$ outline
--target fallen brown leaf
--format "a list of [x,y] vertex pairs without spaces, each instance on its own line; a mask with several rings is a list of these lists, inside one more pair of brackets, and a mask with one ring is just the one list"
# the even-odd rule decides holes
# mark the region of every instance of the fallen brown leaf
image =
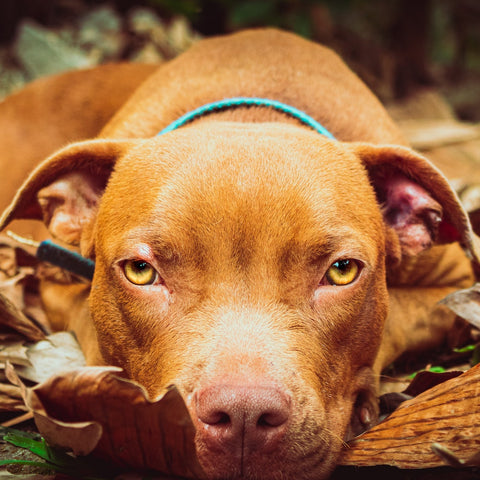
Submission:
[[28,410],[24,402],[19,388],[13,385],[4,383],[0,383],[0,410],[5,411],[16,411],[23,412]]
[[31,365],[30,361],[27,354],[27,348],[24,344],[24,342],[20,342],[15,342],[4,343],[0,348],[0,361],[4,364],[7,360],[16,365],[22,365],[27,366]]
[[59,332],[46,337],[42,340],[33,344],[27,344],[23,341],[10,342],[0,348],[0,411],[23,411],[27,410],[18,387],[4,382],[3,371],[7,362],[15,366],[16,374],[24,380],[39,383],[59,372],[81,367],[85,365],[85,358],[73,334],[66,332]]
[[[11,238],[4,235],[0,235],[0,294],[5,298],[19,311],[35,321],[31,322],[40,326],[45,332],[49,331],[49,325],[42,308],[38,293],[38,282],[35,277],[37,269],[39,265],[37,260],[27,248]],[[11,321],[9,326],[13,329]]]
[[455,313],[466,320],[480,330],[480,283],[476,283],[471,287],[467,289],[459,290],[445,297],[440,303],[445,305],[451,309]]
[[480,452],[480,364],[458,377],[451,379],[424,392],[413,399],[405,402],[391,415],[384,421],[352,441],[343,452],[340,463],[344,465],[366,466],[381,465],[389,465],[401,468],[427,468],[445,466],[444,459],[432,450],[432,445],[437,443],[450,452],[461,462],[467,462]]
[[[20,377],[38,383],[45,381],[53,375],[62,371],[71,370],[85,366],[85,358],[75,337],[69,332],[59,332],[48,336],[44,339],[32,345],[28,345],[25,350],[28,363],[17,362],[11,358],[7,358],[12,364],[16,365],[15,370]],[[0,351],[0,359],[2,359],[1,355]]]
[[463,205],[467,212],[473,212],[480,208],[480,186],[477,182],[469,185],[459,193],[460,198]]
[[111,461],[125,468],[142,469],[152,469],[167,475],[174,475],[189,478],[202,478],[202,472],[196,457],[194,442],[194,427],[182,397],[174,386],[168,387],[158,399],[150,400],[141,385],[119,377],[121,370],[114,367],[88,367],[60,374],[33,388],[25,388],[11,364],[7,369],[8,378],[22,388],[25,402],[34,413],[35,421],[40,432],[51,445],[67,448],[77,455],[92,454],[99,458]]
[[480,453],[471,457],[466,460],[462,460],[450,450],[441,444],[437,443],[433,443],[431,447],[433,452],[443,460],[445,464],[454,468],[462,468],[466,466],[479,466],[480,464],[478,462]]
[[12,302],[6,297],[0,294],[0,328],[5,329],[9,332],[13,331],[18,333],[23,336],[26,340],[37,341],[44,339],[46,335],[42,329],[34,323]]
[[409,385],[404,391],[403,393],[409,395],[413,397],[417,396],[422,393],[431,388],[444,382],[457,377],[464,373],[461,371],[452,371],[437,373],[426,370],[417,373],[414,378]]

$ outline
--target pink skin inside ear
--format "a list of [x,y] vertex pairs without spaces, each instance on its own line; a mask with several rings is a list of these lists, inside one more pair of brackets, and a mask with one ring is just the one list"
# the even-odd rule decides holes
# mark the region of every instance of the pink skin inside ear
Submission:
[[95,177],[85,172],[74,172],[63,176],[38,192],[37,199],[42,209],[44,220],[53,236],[69,244],[75,245],[79,243],[83,226],[95,212],[102,190],[103,184]]
[[401,175],[396,175],[386,178],[383,186],[385,193],[384,217],[388,224],[397,232],[402,248],[402,252],[407,255],[415,255],[428,248],[436,241],[442,219],[442,208],[439,203],[435,201],[425,189],[413,181]]

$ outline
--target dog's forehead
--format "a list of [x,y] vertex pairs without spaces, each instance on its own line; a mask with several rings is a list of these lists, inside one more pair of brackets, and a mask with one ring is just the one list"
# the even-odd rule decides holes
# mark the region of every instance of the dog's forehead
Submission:
[[328,197],[332,190],[346,189],[350,183],[357,187],[347,194],[337,196],[339,201],[362,196],[369,188],[365,170],[360,160],[340,142],[335,142],[307,129],[283,124],[245,124],[233,122],[211,122],[194,127],[186,128],[146,141],[132,150],[118,162],[111,182],[125,187],[129,186],[134,189],[138,186],[137,181],[145,182],[159,194],[170,192],[173,196],[176,190],[183,198],[187,191],[191,195],[209,195],[209,201],[213,201],[215,197],[225,189],[230,193],[231,199],[254,195],[260,197],[267,192],[279,198],[288,190]]
[[[361,161],[340,143],[330,141],[308,129],[279,124],[245,124],[210,122],[146,141],[119,161],[102,203],[108,204],[109,218],[116,213],[122,217],[122,229],[138,228],[143,218],[146,227],[158,229],[164,235],[177,238],[180,232],[187,232],[190,237],[216,235],[243,237],[254,236],[257,241],[268,243],[272,235],[281,237],[285,240],[300,236],[311,238],[310,244],[324,230],[341,232],[344,227],[367,231],[380,217],[373,191]],[[117,192],[123,192],[136,216],[129,221],[125,202]]]

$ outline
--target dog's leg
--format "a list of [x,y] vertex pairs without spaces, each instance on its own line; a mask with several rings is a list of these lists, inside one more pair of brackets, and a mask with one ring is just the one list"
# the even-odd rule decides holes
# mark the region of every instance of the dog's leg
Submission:
[[424,351],[438,346],[455,336],[454,327],[456,323],[457,317],[448,307],[437,303],[445,297],[459,288],[455,287],[439,287],[435,288],[415,287],[389,288],[390,310],[385,326],[382,341],[375,365],[375,372],[380,373],[382,369],[386,367],[403,353]]

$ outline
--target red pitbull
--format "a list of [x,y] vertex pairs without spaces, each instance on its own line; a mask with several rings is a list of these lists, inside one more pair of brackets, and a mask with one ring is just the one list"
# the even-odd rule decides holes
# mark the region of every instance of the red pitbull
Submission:
[[460,247],[474,257],[468,220],[444,176],[424,158],[410,150],[380,103],[332,51],[287,33],[263,29],[202,41],[180,57],[159,67],[116,113],[96,139],[70,145],[54,154],[33,171],[2,218],[3,227],[16,218],[43,219],[53,237],[80,250],[82,255],[95,261],[95,272],[89,296],[90,316],[74,328],[89,353],[98,341],[99,355],[89,354],[89,363],[104,362],[122,367],[127,376],[143,384],[153,398],[167,384],[176,383],[184,396],[197,429],[197,452],[208,479],[320,479],[328,475],[335,465],[343,441],[370,425],[376,417],[376,383],[380,369],[405,351],[441,344],[455,318],[435,304],[447,294],[473,282],[472,266]]

